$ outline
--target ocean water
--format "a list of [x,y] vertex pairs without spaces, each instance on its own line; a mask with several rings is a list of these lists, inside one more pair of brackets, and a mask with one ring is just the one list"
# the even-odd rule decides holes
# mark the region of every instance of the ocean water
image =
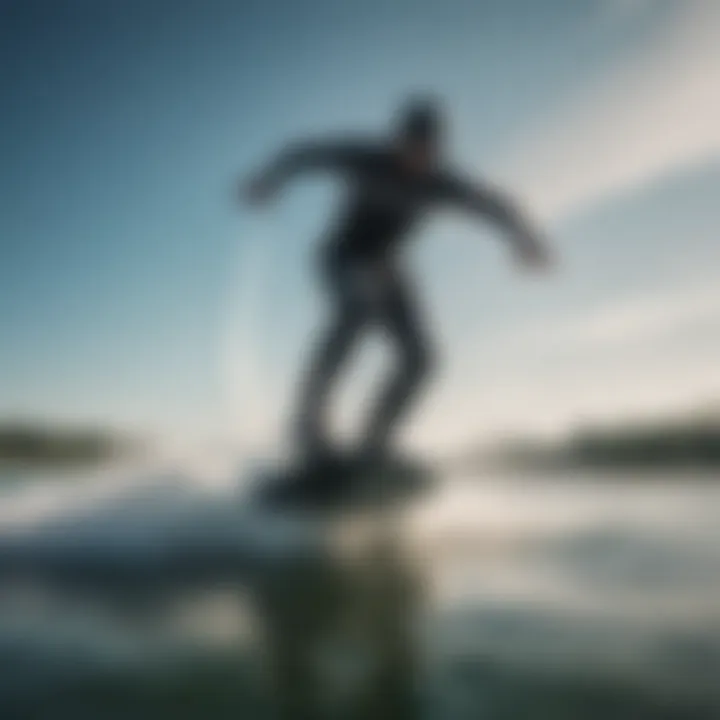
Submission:
[[324,521],[265,518],[244,503],[241,470],[213,483],[188,471],[115,468],[75,478],[5,476],[0,515],[0,718],[19,708],[19,717],[276,717],[583,718],[715,718],[720,714],[720,487],[713,475],[685,474],[465,475],[445,478],[430,492],[394,512],[349,515]]

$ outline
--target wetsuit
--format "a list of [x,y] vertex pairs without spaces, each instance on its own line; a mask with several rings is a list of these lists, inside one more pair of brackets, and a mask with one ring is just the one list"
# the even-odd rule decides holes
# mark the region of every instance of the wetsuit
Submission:
[[331,384],[364,329],[373,325],[383,328],[394,341],[400,356],[396,371],[369,417],[363,439],[364,446],[369,449],[383,449],[392,431],[432,365],[430,346],[410,288],[395,259],[405,239],[428,211],[443,205],[454,205],[487,217],[512,231],[522,230],[521,218],[508,203],[491,190],[474,186],[442,168],[420,173],[410,168],[394,146],[368,141],[343,141],[300,145],[287,149],[263,174],[263,183],[276,187],[301,172],[312,170],[332,170],[346,181],[348,192],[345,207],[325,238],[321,256],[322,274],[333,304],[334,319],[316,348],[302,386],[298,418],[302,441],[312,443],[324,437],[323,418]]

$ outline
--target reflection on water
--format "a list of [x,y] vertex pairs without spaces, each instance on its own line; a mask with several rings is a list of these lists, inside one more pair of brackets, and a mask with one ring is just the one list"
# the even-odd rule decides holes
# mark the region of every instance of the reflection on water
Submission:
[[20,707],[20,717],[111,717],[463,718],[712,718],[720,715],[720,492],[710,477],[453,478],[400,511],[352,513],[317,521],[259,517],[228,489],[208,491],[166,476],[107,493],[96,504],[18,519],[27,509],[27,498],[16,498],[6,491],[1,545],[0,708]]

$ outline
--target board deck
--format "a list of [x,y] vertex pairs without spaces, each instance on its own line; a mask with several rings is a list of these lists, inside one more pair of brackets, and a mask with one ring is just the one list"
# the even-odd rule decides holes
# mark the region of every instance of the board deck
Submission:
[[418,462],[401,466],[381,466],[361,469],[348,465],[339,464],[306,468],[300,468],[290,465],[283,467],[269,467],[262,473],[252,500],[267,509],[331,511],[362,508],[383,508],[396,507],[416,499],[432,487],[436,478],[434,470],[429,466]]

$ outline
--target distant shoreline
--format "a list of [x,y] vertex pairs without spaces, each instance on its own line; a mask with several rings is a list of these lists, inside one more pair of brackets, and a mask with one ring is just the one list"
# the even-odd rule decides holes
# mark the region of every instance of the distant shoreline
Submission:
[[36,469],[85,467],[103,464],[128,452],[130,448],[130,442],[113,431],[94,429],[61,428],[38,424],[24,423],[0,423],[0,467],[6,467]]
[[564,439],[554,442],[520,438],[508,441],[476,456],[479,463],[500,469],[518,469],[565,472],[584,470],[601,471],[634,471],[638,473],[670,471],[710,471],[720,469],[720,416],[704,414],[677,419],[654,420],[605,427],[591,426],[574,430]]

